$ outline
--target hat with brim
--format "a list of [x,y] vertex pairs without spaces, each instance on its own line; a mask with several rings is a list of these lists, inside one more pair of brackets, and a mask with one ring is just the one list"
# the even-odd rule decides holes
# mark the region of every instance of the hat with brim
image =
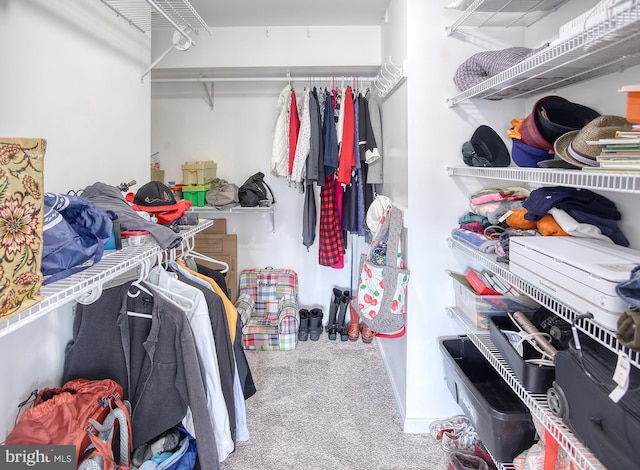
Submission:
[[601,114],[586,106],[564,100],[548,100],[537,107],[535,116],[534,116],[537,127],[540,133],[548,142],[553,143],[561,136],[569,132],[582,129],[582,128]]
[[553,150],[553,143],[546,140],[539,130],[535,118],[537,111],[543,104],[558,101],[566,102],[567,100],[561,97],[555,96],[547,96],[538,100],[534,105],[531,113],[524,120],[520,128],[522,142],[530,146],[545,150]]
[[568,132],[581,129],[588,123],[600,115],[597,111],[583,105],[571,102],[559,96],[546,96],[537,101],[534,105],[530,114],[525,118],[520,130],[523,143],[544,150],[553,151],[553,144],[558,138]]
[[542,168],[561,169],[579,169],[576,166],[566,161],[559,158],[552,158],[554,159],[542,160],[537,163],[538,167]]
[[475,131],[469,141],[464,143],[462,149],[464,163],[470,166],[483,167],[505,167],[509,166],[511,159],[509,152],[504,142],[496,132],[491,127],[484,125],[480,125]]
[[550,155],[548,151],[527,145],[518,139],[512,139],[512,149],[511,156],[514,163],[520,167],[524,167],[537,168],[539,161],[550,159]]
[[555,141],[554,146],[556,155],[565,161],[579,168],[588,167],[598,167],[597,157],[600,153],[604,145],[600,144],[588,144],[587,141],[597,141],[601,139],[614,138],[617,131],[626,130],[630,130],[633,125],[623,117],[611,115],[605,115],[596,118],[579,130],[569,132],[563,135]]

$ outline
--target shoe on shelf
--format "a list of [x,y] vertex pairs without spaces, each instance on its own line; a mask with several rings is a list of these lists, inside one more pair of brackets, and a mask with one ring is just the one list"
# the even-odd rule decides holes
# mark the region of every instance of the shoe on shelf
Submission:
[[485,461],[481,458],[476,456],[463,453],[459,452],[453,452],[450,456],[448,470],[489,470],[489,467]]
[[323,330],[322,322],[323,314],[322,310],[318,308],[314,308],[309,311],[309,339],[312,341],[318,341],[320,337]]
[[363,343],[370,343],[373,341],[374,335],[372,331],[370,330],[366,324],[362,323],[361,326],[361,335]]
[[357,341],[359,337],[360,327],[359,323],[355,322],[352,321],[349,325],[348,330],[348,339],[351,341]]
[[300,309],[299,312],[300,319],[300,323],[298,331],[298,341],[307,341],[309,334],[309,311],[306,309]]
[[452,432],[444,431],[442,435],[441,444],[444,451],[449,453],[454,452],[459,452],[473,454],[476,446],[479,441],[478,436],[473,427],[471,425],[458,432]]
[[429,432],[435,440],[441,440],[443,432],[447,431],[453,433],[457,431],[461,431],[471,425],[470,420],[464,415],[457,415],[452,417],[440,420],[433,421],[429,427]]

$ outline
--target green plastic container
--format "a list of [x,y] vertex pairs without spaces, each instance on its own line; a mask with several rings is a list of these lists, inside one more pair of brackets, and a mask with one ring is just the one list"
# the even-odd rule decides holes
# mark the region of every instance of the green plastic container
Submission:
[[208,183],[203,185],[186,185],[182,187],[182,191],[183,199],[191,201],[193,206],[201,207],[206,205],[206,194],[209,189],[213,186],[213,183]]

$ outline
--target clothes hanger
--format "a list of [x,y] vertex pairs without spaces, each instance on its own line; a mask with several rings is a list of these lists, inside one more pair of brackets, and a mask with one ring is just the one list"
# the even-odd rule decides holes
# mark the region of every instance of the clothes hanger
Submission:
[[199,253],[193,250],[193,248],[195,245],[195,240],[191,239],[186,239],[187,251],[182,253],[182,257],[189,257],[212,263],[218,264],[224,266],[224,269],[219,271],[222,273],[228,272],[229,268],[228,263],[210,257]]
[[[140,293],[140,291],[144,292],[152,296],[153,294],[146,288],[141,284],[143,280],[147,277],[150,271],[150,261],[145,259],[141,262],[140,267],[140,273],[138,279],[131,283],[129,290],[127,293],[128,297],[133,298],[137,297]],[[137,288],[138,290],[134,292],[131,291],[131,287]]]

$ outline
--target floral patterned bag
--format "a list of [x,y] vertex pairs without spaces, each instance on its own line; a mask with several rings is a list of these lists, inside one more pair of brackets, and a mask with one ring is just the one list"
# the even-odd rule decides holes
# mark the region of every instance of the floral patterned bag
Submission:
[[399,337],[404,334],[405,326],[406,295],[410,272],[404,267],[400,250],[400,234],[402,227],[402,215],[399,209],[391,205],[380,220],[380,225],[370,245],[369,253],[361,255],[360,266],[360,274],[357,295],[352,301],[352,306],[366,325],[373,331],[376,336],[389,337]]
[[39,138],[0,138],[0,322],[42,300],[40,289],[42,283],[41,262],[43,228],[43,194],[41,189],[43,182],[43,166],[47,140]]

